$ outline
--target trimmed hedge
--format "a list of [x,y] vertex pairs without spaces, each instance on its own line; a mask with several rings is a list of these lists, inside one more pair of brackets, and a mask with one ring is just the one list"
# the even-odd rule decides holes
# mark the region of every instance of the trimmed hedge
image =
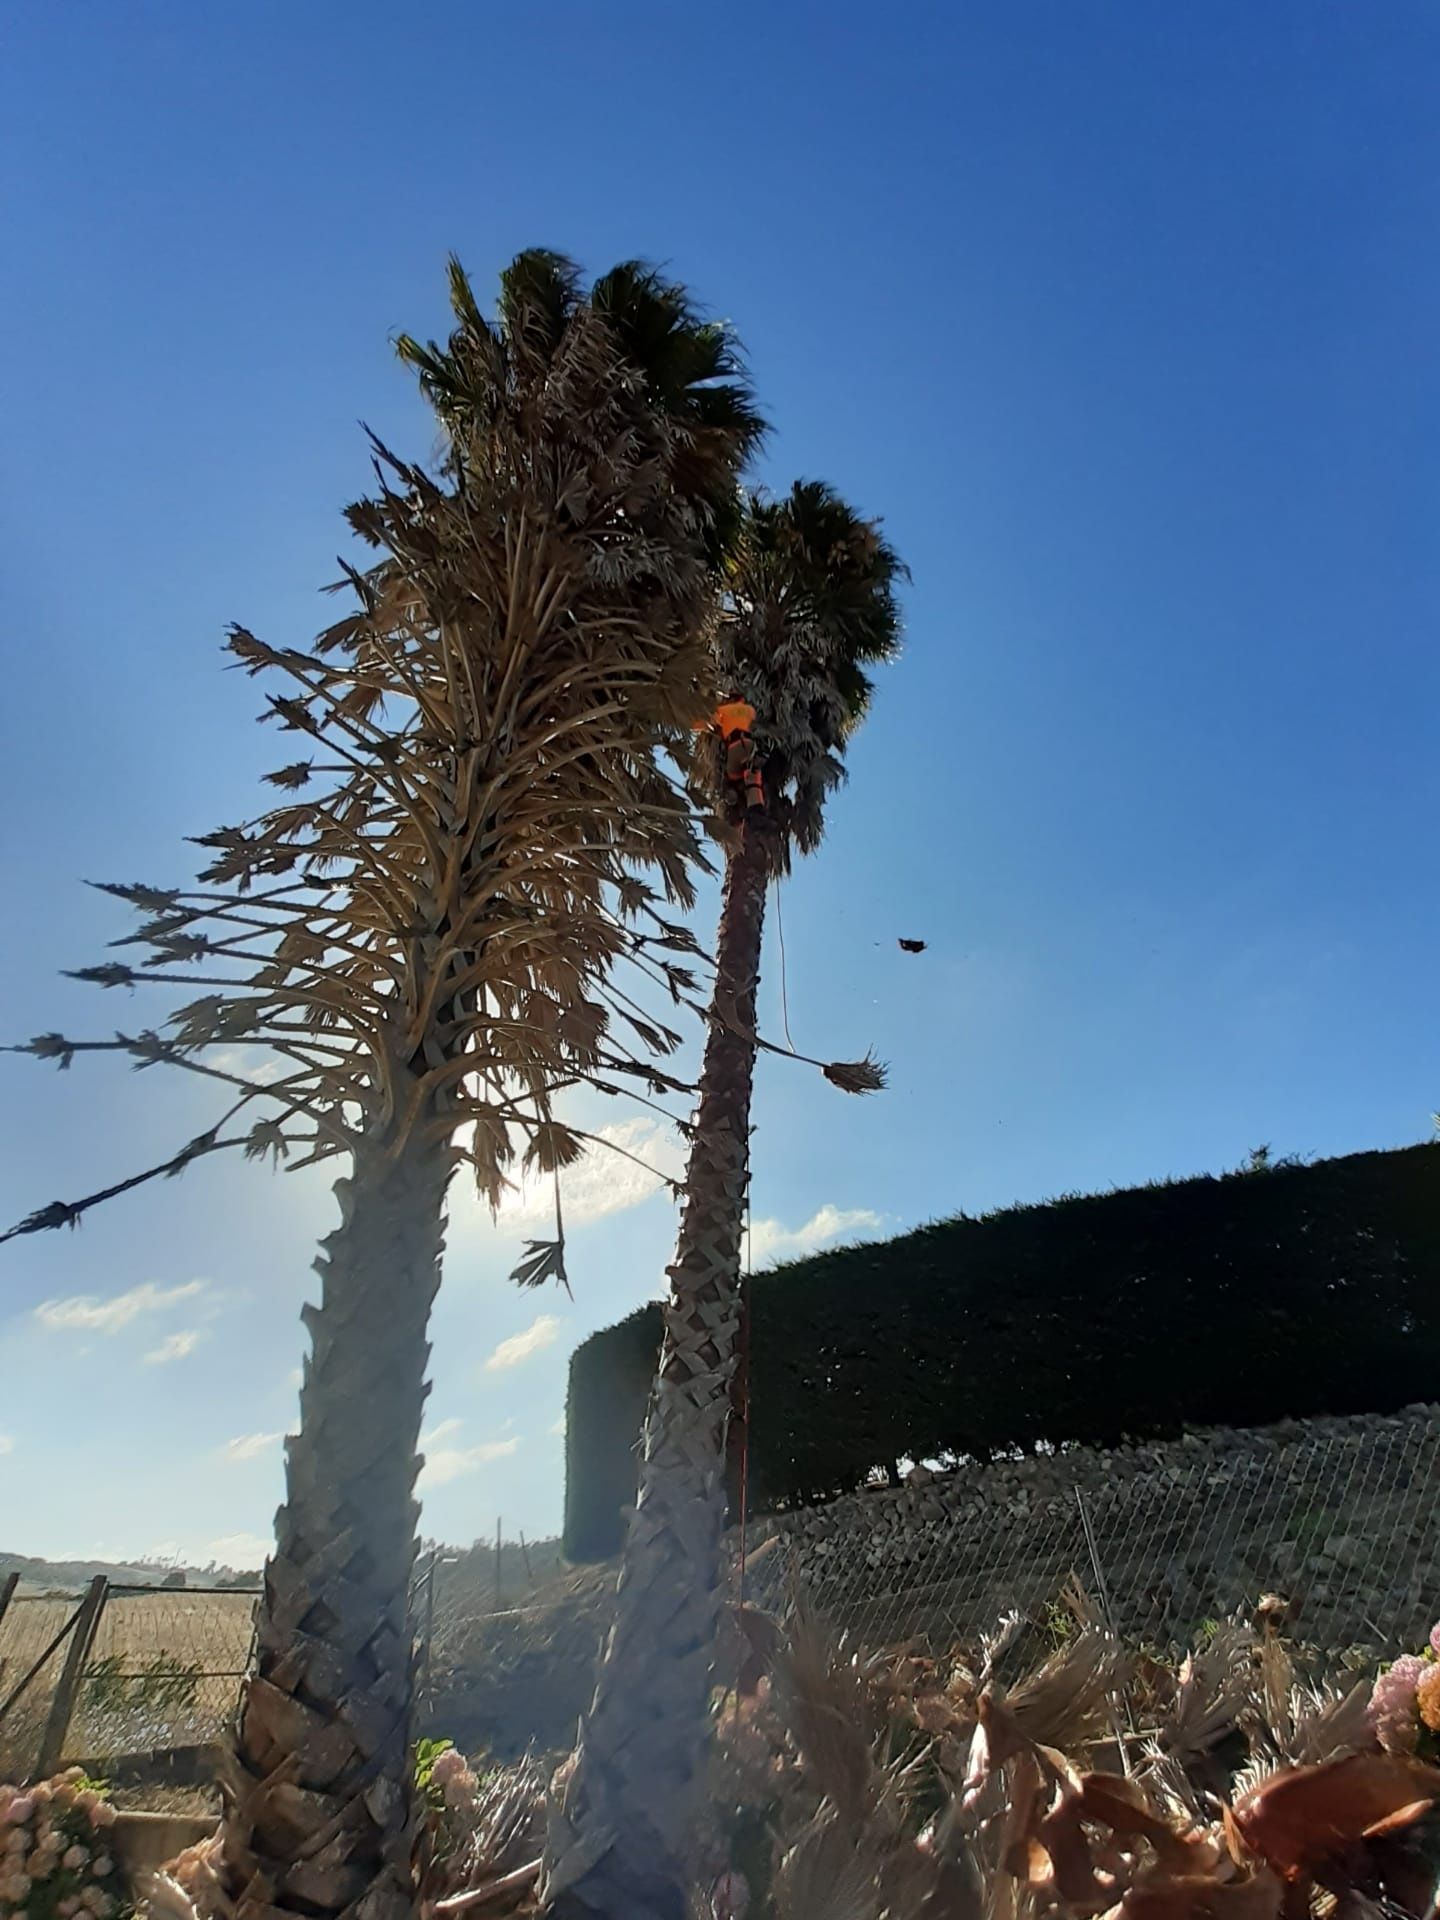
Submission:
[[[761,1511],[826,1499],[859,1487],[874,1468],[951,1453],[981,1457],[1046,1441],[1104,1445],[1214,1425],[1260,1425],[1283,1417],[1388,1411],[1435,1395],[1440,1360],[1440,1146],[1423,1146],[1148,1186],[934,1224],[893,1240],[817,1255],[755,1277],[752,1283],[750,1473],[752,1506]],[[654,1302],[579,1346],[569,1368],[565,1553],[571,1560],[605,1559],[620,1549],[623,1507],[635,1497],[636,1447],[660,1340],[660,1309]]]

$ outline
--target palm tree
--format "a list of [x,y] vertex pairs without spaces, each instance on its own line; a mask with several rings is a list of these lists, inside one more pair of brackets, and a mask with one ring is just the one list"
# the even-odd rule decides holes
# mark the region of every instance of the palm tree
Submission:
[[[764,909],[768,880],[822,840],[826,799],[845,776],[841,754],[870,700],[869,666],[894,657],[900,629],[895,590],[904,569],[878,530],[823,484],[799,483],[783,500],[752,499],[717,635],[717,683],[755,708],[754,753],[766,796],[763,811],[750,812],[715,760],[707,767],[724,823],[726,858],[713,999],[658,1371],[645,1429],[639,1492],[624,1550],[617,1613],[562,1809],[554,1817],[548,1846],[547,1901],[566,1920],[679,1920],[685,1909],[693,1789],[703,1748],[719,1605],[719,1548],[725,1508],[724,1463],[741,1308],[740,1268]],[[826,1072],[849,1091],[878,1086],[878,1071],[863,1063]]]
[[[412,1911],[411,1648],[406,1606],[416,1549],[417,1440],[426,1393],[428,1318],[440,1276],[447,1188],[462,1163],[495,1203],[520,1139],[528,1166],[555,1171],[579,1155],[582,1137],[553,1118],[554,1092],[578,1079],[656,1070],[611,1029],[630,1002],[607,983],[627,954],[666,968],[626,917],[659,896],[635,871],[653,869],[666,897],[688,901],[695,843],[688,800],[660,773],[655,754],[708,700],[708,628],[739,469],[761,430],[728,336],[650,269],[623,264],[583,293],[576,268],[555,254],[522,254],[504,275],[493,326],[452,262],[453,333],[445,346],[398,343],[440,418],[447,452],[441,481],[375,446],[378,493],[348,511],[352,529],[381,553],[371,570],[345,569],[358,606],[305,652],[278,649],[235,629],[229,647],[246,668],[286,679],[267,714],[315,750],[269,777],[299,795],[252,825],[205,836],[217,857],[194,890],[111,888],[148,916],[136,936],[148,960],[83,970],[104,987],[202,978],[214,990],[154,1030],[98,1044],[209,1075],[237,1093],[225,1119],[154,1172],[172,1172],[226,1145],[303,1164],[340,1155],[340,1223],[322,1244],[320,1298],[302,1315],[312,1340],[233,1757],[225,1773],[224,1852],[235,1913],[407,1915]],[[282,1070],[269,1080],[233,1070],[235,1047],[266,1047]],[[35,1213],[18,1231],[72,1223],[104,1194]],[[530,1282],[564,1270],[558,1235],[516,1272]],[[66,1066],[82,1045],[52,1033],[29,1048]]]

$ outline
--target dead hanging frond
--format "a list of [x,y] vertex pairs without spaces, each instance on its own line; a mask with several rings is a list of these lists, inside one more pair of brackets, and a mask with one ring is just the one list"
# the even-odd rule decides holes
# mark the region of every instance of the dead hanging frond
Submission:
[[716,1004],[707,1007],[685,992],[676,996],[704,1018],[720,1025],[750,1042],[761,1051],[818,1068],[829,1083],[850,1094],[866,1094],[883,1091],[888,1083],[888,1068],[869,1052],[859,1061],[841,1062],[826,1062],[763,1037],[753,1026],[739,1021]]
[[853,1094],[865,1094],[882,1091],[887,1083],[887,1069],[869,1054],[863,1060],[851,1062],[834,1062],[823,1065],[822,1071],[827,1081],[844,1091]]
[[95,1207],[158,1178],[174,1178],[195,1160],[213,1153],[245,1145],[244,1137],[222,1139],[206,1135],[188,1143],[170,1158],[126,1179],[72,1202],[56,1201],[36,1210],[9,1229],[0,1233],[0,1244],[15,1238],[39,1232],[78,1227],[84,1215]]
[[565,1241],[557,1240],[526,1240],[522,1258],[509,1274],[510,1280],[519,1287],[529,1289],[540,1287],[553,1279],[563,1286],[569,1295],[571,1291],[565,1267]]
[[[618,308],[582,293],[574,270],[552,255],[525,255],[525,299],[491,329],[473,324],[473,294],[456,278],[457,329],[445,345],[400,344],[440,416],[448,447],[443,481],[372,440],[377,490],[348,515],[376,556],[369,568],[342,567],[353,607],[307,650],[274,645],[238,625],[225,642],[236,667],[267,682],[263,718],[307,741],[267,777],[282,802],[257,818],[198,836],[209,862],[191,887],[101,883],[139,916],[124,958],[75,970],[89,984],[169,999],[138,1034],[105,1042],[44,1033],[21,1050],[68,1070],[79,1052],[112,1051],[221,1080],[239,1096],[236,1138],[247,1157],[296,1168],[357,1153],[392,1159],[412,1141],[444,1142],[496,1205],[518,1154],[545,1170],[573,1161],[581,1140],[549,1117],[552,1093],[609,1072],[616,1053],[641,1066],[674,1047],[675,1033],[631,1005],[634,1053],[610,1043],[605,989],[621,967],[682,993],[654,939],[688,953],[683,928],[641,921],[641,909],[692,898],[691,870],[705,863],[688,796],[661,772],[658,755],[708,704],[718,533],[732,509],[737,470],[761,430],[729,344],[657,278]],[[70,1225],[92,1206],[197,1157],[186,1148],[169,1163],[82,1199],[37,1209],[13,1233]],[[533,1263],[534,1274],[564,1279],[558,1242]],[[550,285],[541,333],[531,326],[540,284]],[[658,333],[644,319],[647,300],[665,320]]]

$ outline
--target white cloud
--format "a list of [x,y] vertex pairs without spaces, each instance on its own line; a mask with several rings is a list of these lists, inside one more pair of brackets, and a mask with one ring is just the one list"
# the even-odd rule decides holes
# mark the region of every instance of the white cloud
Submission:
[[4,1434],[0,1434],[0,1456],[7,1455],[14,1451],[14,1442],[11,1436]]
[[790,1230],[776,1219],[757,1219],[751,1223],[749,1252],[751,1264],[756,1267],[779,1260],[795,1258],[829,1245],[840,1239],[880,1230],[884,1217],[870,1209],[841,1209],[826,1203],[802,1226]]
[[220,1537],[210,1542],[205,1551],[208,1558],[219,1566],[240,1570],[256,1569],[262,1566],[271,1553],[272,1541],[252,1533],[240,1532]]
[[155,1348],[145,1354],[143,1360],[145,1365],[162,1365],[185,1358],[193,1353],[204,1337],[202,1331],[189,1329],[179,1331],[168,1336]]
[[563,1412],[558,1419],[547,1430],[551,1436],[564,1437],[567,1430],[567,1421],[566,1416]]
[[484,1363],[486,1372],[498,1372],[513,1368],[554,1344],[558,1337],[561,1321],[556,1315],[540,1314],[526,1329],[500,1342]]
[[494,1460],[511,1456],[519,1450],[519,1437],[480,1443],[469,1448],[439,1445],[440,1441],[457,1436],[464,1423],[461,1419],[449,1419],[439,1424],[430,1434],[422,1436],[420,1444],[426,1460],[417,1484],[421,1490],[442,1486],[479,1469]]
[[203,1055],[204,1064],[217,1070],[248,1081],[253,1085],[268,1085],[280,1076],[283,1064],[268,1049],[256,1047],[223,1049]]
[[257,1432],[233,1438],[227,1442],[222,1450],[225,1457],[232,1462],[248,1462],[261,1456],[279,1443],[284,1437],[281,1432]]
[[[676,1131],[659,1120],[643,1116],[598,1128],[582,1159],[563,1171],[561,1178],[562,1205],[567,1228],[638,1206],[663,1189],[667,1180],[683,1176],[685,1155]],[[521,1177],[503,1199],[496,1220],[502,1230],[554,1232],[554,1177],[534,1174]]]
[[161,1311],[178,1302],[195,1298],[205,1290],[206,1282],[197,1279],[168,1288],[149,1282],[142,1283],[108,1301],[103,1301],[92,1295],[82,1295],[44,1302],[35,1309],[36,1318],[52,1330],[94,1331],[113,1336],[141,1315]]

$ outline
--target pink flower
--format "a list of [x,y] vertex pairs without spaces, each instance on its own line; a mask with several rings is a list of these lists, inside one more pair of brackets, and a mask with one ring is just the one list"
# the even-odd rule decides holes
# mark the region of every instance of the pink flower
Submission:
[[443,1788],[450,1781],[469,1771],[464,1755],[454,1748],[448,1748],[438,1755],[433,1764],[431,1776],[435,1783]]
[[88,1810],[92,1828],[107,1829],[114,1826],[117,1817],[115,1808],[105,1801],[99,1800]]
[[1430,1649],[1440,1658],[1440,1621],[1431,1628],[1428,1638]]
[[90,1859],[88,1850],[77,1844],[70,1847],[63,1856],[61,1863],[64,1868],[69,1871],[78,1871],[87,1865]]
[[77,1896],[70,1896],[57,1903],[57,1912],[65,1920],[79,1912],[81,1904]]
[[1373,1687],[1368,1709],[1371,1728],[1382,1747],[1391,1752],[1412,1752],[1417,1739],[1419,1726],[1416,1687],[1428,1670],[1427,1663],[1417,1656],[1403,1655],[1378,1677]]
[[443,1788],[443,1797],[446,1805],[453,1811],[461,1811],[474,1806],[477,1783],[475,1776],[467,1770],[465,1774],[451,1779]]
[[11,1824],[17,1826],[29,1821],[34,1811],[35,1803],[34,1795],[22,1794],[17,1796],[10,1802],[4,1817]]
[[97,1877],[102,1879],[107,1878],[114,1872],[114,1863],[112,1857],[107,1854],[101,1854],[94,1861],[94,1872]]

